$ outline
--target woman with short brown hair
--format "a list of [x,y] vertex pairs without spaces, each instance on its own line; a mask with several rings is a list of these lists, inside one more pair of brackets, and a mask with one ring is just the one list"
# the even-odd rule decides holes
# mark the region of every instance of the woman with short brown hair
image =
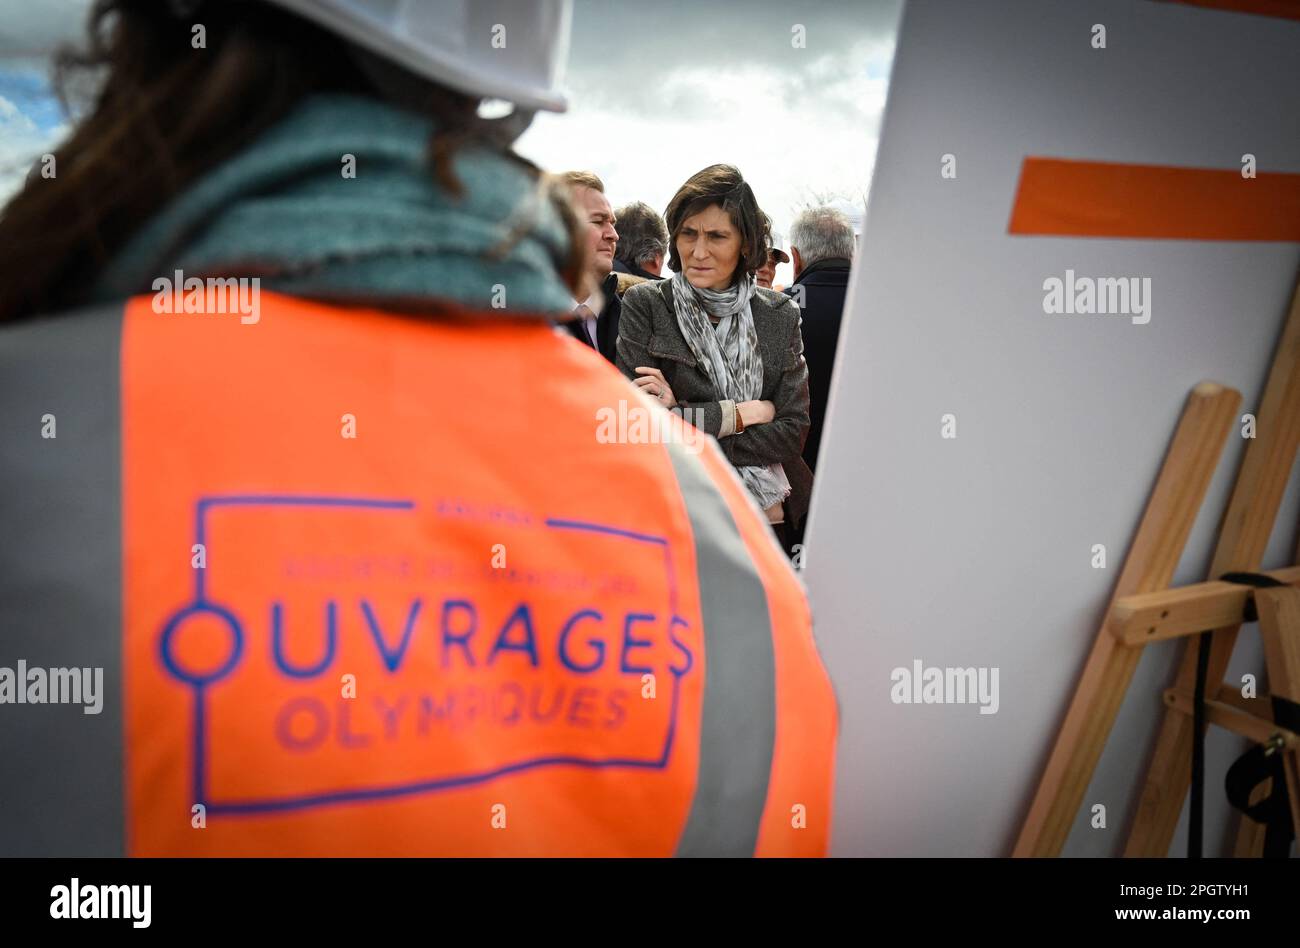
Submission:
[[666,210],[672,279],[631,287],[624,296],[617,351],[619,368],[648,394],[716,438],[752,495],[784,541],[787,518],[796,528],[807,510],[813,475],[800,456],[810,423],[808,375],[803,353],[799,309],[791,297],[756,285],[754,274],[768,256],[771,223],[756,202],[752,190],[734,166],[718,164],[703,169],[681,186]]

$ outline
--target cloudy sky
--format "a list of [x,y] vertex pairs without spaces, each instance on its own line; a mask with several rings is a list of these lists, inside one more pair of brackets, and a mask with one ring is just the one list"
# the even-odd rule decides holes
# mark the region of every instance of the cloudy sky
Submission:
[[[613,205],[640,199],[662,212],[676,189],[694,172],[722,161],[738,166],[782,234],[802,205],[828,197],[848,211],[860,211],[870,181],[901,4],[896,0],[702,2],[686,0],[633,3],[620,0],[580,0],[576,4],[567,83],[572,99],[568,114],[540,114],[518,144],[519,151],[549,170],[590,169],[602,177]],[[792,47],[792,26],[805,26],[806,48]],[[777,282],[791,279],[784,267]]]
[[[591,169],[601,176],[614,205],[641,199],[662,212],[677,187],[694,172],[717,161],[738,165],[782,235],[801,206],[828,198],[850,212],[861,208],[870,181],[901,0],[720,0],[706,4],[695,0],[577,0],[567,79],[572,106],[566,115],[541,114],[518,143],[518,150],[548,170]],[[57,43],[80,36],[88,0],[0,0],[0,201],[19,185],[30,164],[66,131],[65,121],[49,89],[46,55]],[[799,49],[791,42],[796,23],[804,28],[805,45]]]
[[87,0],[0,0],[0,202],[19,187],[32,162],[67,131],[59,105],[50,92],[48,78],[48,52],[57,44],[76,35],[85,18]]

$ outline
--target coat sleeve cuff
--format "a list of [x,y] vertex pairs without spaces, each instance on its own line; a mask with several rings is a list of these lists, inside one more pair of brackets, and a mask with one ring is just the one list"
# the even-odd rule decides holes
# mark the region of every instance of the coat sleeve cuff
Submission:
[[705,433],[717,438],[721,437],[720,432],[724,423],[734,425],[734,411],[729,422],[724,422],[724,415],[721,402],[695,402],[693,403],[679,403],[670,410],[678,414],[686,421]]
[[721,423],[718,435],[719,438],[727,437],[735,434],[735,404],[734,400],[724,400],[719,401],[721,413]]

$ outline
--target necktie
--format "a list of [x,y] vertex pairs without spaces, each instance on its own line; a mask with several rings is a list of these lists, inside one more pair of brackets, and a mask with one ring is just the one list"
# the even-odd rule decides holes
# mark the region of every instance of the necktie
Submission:
[[598,348],[597,342],[594,337],[594,333],[589,329],[587,320],[596,318],[596,314],[584,303],[580,303],[574,311],[581,321],[584,335],[589,339],[590,343],[593,348]]

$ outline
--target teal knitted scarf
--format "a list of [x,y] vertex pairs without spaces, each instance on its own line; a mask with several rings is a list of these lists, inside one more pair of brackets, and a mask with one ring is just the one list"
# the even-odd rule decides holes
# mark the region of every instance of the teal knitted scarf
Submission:
[[137,233],[103,272],[91,293],[95,299],[114,299],[150,292],[153,279],[181,270],[187,275],[260,276],[263,289],[322,299],[449,301],[481,311],[545,315],[565,312],[572,306],[572,295],[558,276],[557,263],[568,255],[569,239],[561,218],[525,167],[485,147],[464,148],[452,164],[465,192],[459,199],[437,184],[427,163],[431,121],[372,99],[343,95],[309,97],[296,110],[249,146],[192,184]]

